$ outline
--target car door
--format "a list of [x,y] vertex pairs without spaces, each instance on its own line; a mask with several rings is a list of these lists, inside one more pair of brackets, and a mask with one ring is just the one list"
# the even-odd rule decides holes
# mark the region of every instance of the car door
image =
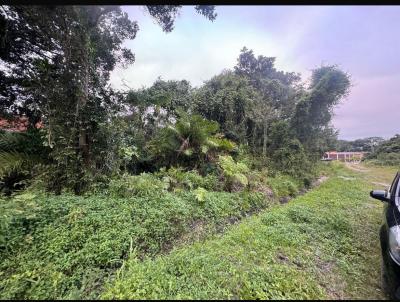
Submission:
[[399,207],[395,204],[399,202],[399,197],[396,201],[396,193],[399,183],[400,173],[397,173],[392,182],[388,190],[386,196],[390,201],[384,203],[383,216],[383,223],[380,232],[380,238],[383,256],[387,251],[388,238],[388,234],[389,230],[392,226],[397,225],[400,220],[400,214]]

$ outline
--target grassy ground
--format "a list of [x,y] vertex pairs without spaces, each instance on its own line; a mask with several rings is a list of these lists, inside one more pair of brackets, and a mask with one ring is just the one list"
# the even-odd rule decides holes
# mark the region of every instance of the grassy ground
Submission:
[[378,231],[381,221],[382,203],[368,197],[369,190],[380,187],[376,183],[390,183],[395,169],[357,166],[352,169],[336,167],[332,176],[318,188],[300,197],[281,207],[275,207],[258,215],[247,218],[239,224],[232,227],[225,233],[194,244],[176,249],[167,255],[141,261],[133,253],[120,270],[115,280],[108,284],[102,298],[155,299],[171,298],[208,299],[282,299],[344,299],[384,299],[380,286],[380,257]]
[[392,167],[388,166],[387,167],[370,164],[367,163],[362,165],[362,169],[363,169],[365,173],[364,177],[365,179],[376,187],[376,189],[383,189],[390,185],[393,179],[393,178],[397,171],[400,171],[400,166],[396,167]]
[[[245,217],[259,211],[279,204],[278,197],[295,194],[302,188],[294,179],[280,174],[274,178],[268,177],[268,187],[263,183],[252,180],[254,191],[246,191],[233,193],[214,191],[216,180],[209,176],[204,177],[192,172],[178,172],[166,182],[153,174],[144,174],[113,180],[107,190],[82,196],[71,195],[66,193],[58,196],[35,190],[27,190],[12,197],[0,197],[0,299],[96,299],[102,292],[104,283],[115,274],[133,250],[140,258],[169,253],[172,248],[181,245],[186,246],[213,233],[223,233],[227,227]],[[274,197],[258,191],[275,192]],[[208,189],[195,190],[196,186]],[[174,187],[170,190],[171,181]]]
[[335,164],[326,166],[320,172],[331,177],[319,187],[283,206],[277,200],[286,195],[295,195],[301,188],[290,178],[283,176],[268,179],[268,185],[275,194],[275,198],[266,198],[256,192],[229,193],[209,191],[199,197],[195,190],[166,191],[163,182],[152,175],[133,176],[128,182],[129,186],[116,184],[109,194],[93,194],[89,196],[76,196],[65,194],[57,196],[28,191],[11,198],[0,198],[0,299],[74,299],[117,298],[383,298],[379,286],[379,258],[378,230],[381,218],[381,204],[367,197],[369,190],[389,184],[395,169],[370,166],[348,166],[349,170]]

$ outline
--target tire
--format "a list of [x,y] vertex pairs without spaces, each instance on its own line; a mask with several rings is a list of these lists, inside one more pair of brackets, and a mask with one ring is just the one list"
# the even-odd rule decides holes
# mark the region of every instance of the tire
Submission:
[[384,294],[390,297],[392,296],[392,293],[390,293],[390,289],[388,279],[387,269],[384,263],[384,261],[382,257],[381,260],[381,288]]
[[385,296],[389,298],[391,300],[400,301],[400,298],[396,296],[398,295],[398,294],[395,287],[389,283],[389,277],[385,263],[383,257],[381,260],[381,288]]

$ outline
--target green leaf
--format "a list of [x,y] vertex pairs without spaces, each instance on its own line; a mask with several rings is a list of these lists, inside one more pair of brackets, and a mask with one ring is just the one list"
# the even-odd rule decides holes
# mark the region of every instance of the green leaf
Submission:
[[204,202],[205,200],[206,195],[208,192],[207,190],[201,187],[199,187],[193,191],[195,195],[196,200],[200,202]]
[[193,153],[193,149],[190,148],[185,150],[184,149],[183,154],[185,154],[187,156],[191,156]]

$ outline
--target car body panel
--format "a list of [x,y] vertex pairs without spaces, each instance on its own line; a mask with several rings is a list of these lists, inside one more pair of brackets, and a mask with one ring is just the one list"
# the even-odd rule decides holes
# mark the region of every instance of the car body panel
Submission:
[[391,298],[400,300],[400,264],[391,254],[389,246],[389,232],[391,227],[398,225],[400,226],[400,206],[399,202],[400,182],[400,173],[398,172],[394,178],[391,185],[388,190],[387,193],[388,202],[384,202],[383,217],[383,222],[380,231],[380,239],[384,272],[387,282],[386,286],[387,293]]

